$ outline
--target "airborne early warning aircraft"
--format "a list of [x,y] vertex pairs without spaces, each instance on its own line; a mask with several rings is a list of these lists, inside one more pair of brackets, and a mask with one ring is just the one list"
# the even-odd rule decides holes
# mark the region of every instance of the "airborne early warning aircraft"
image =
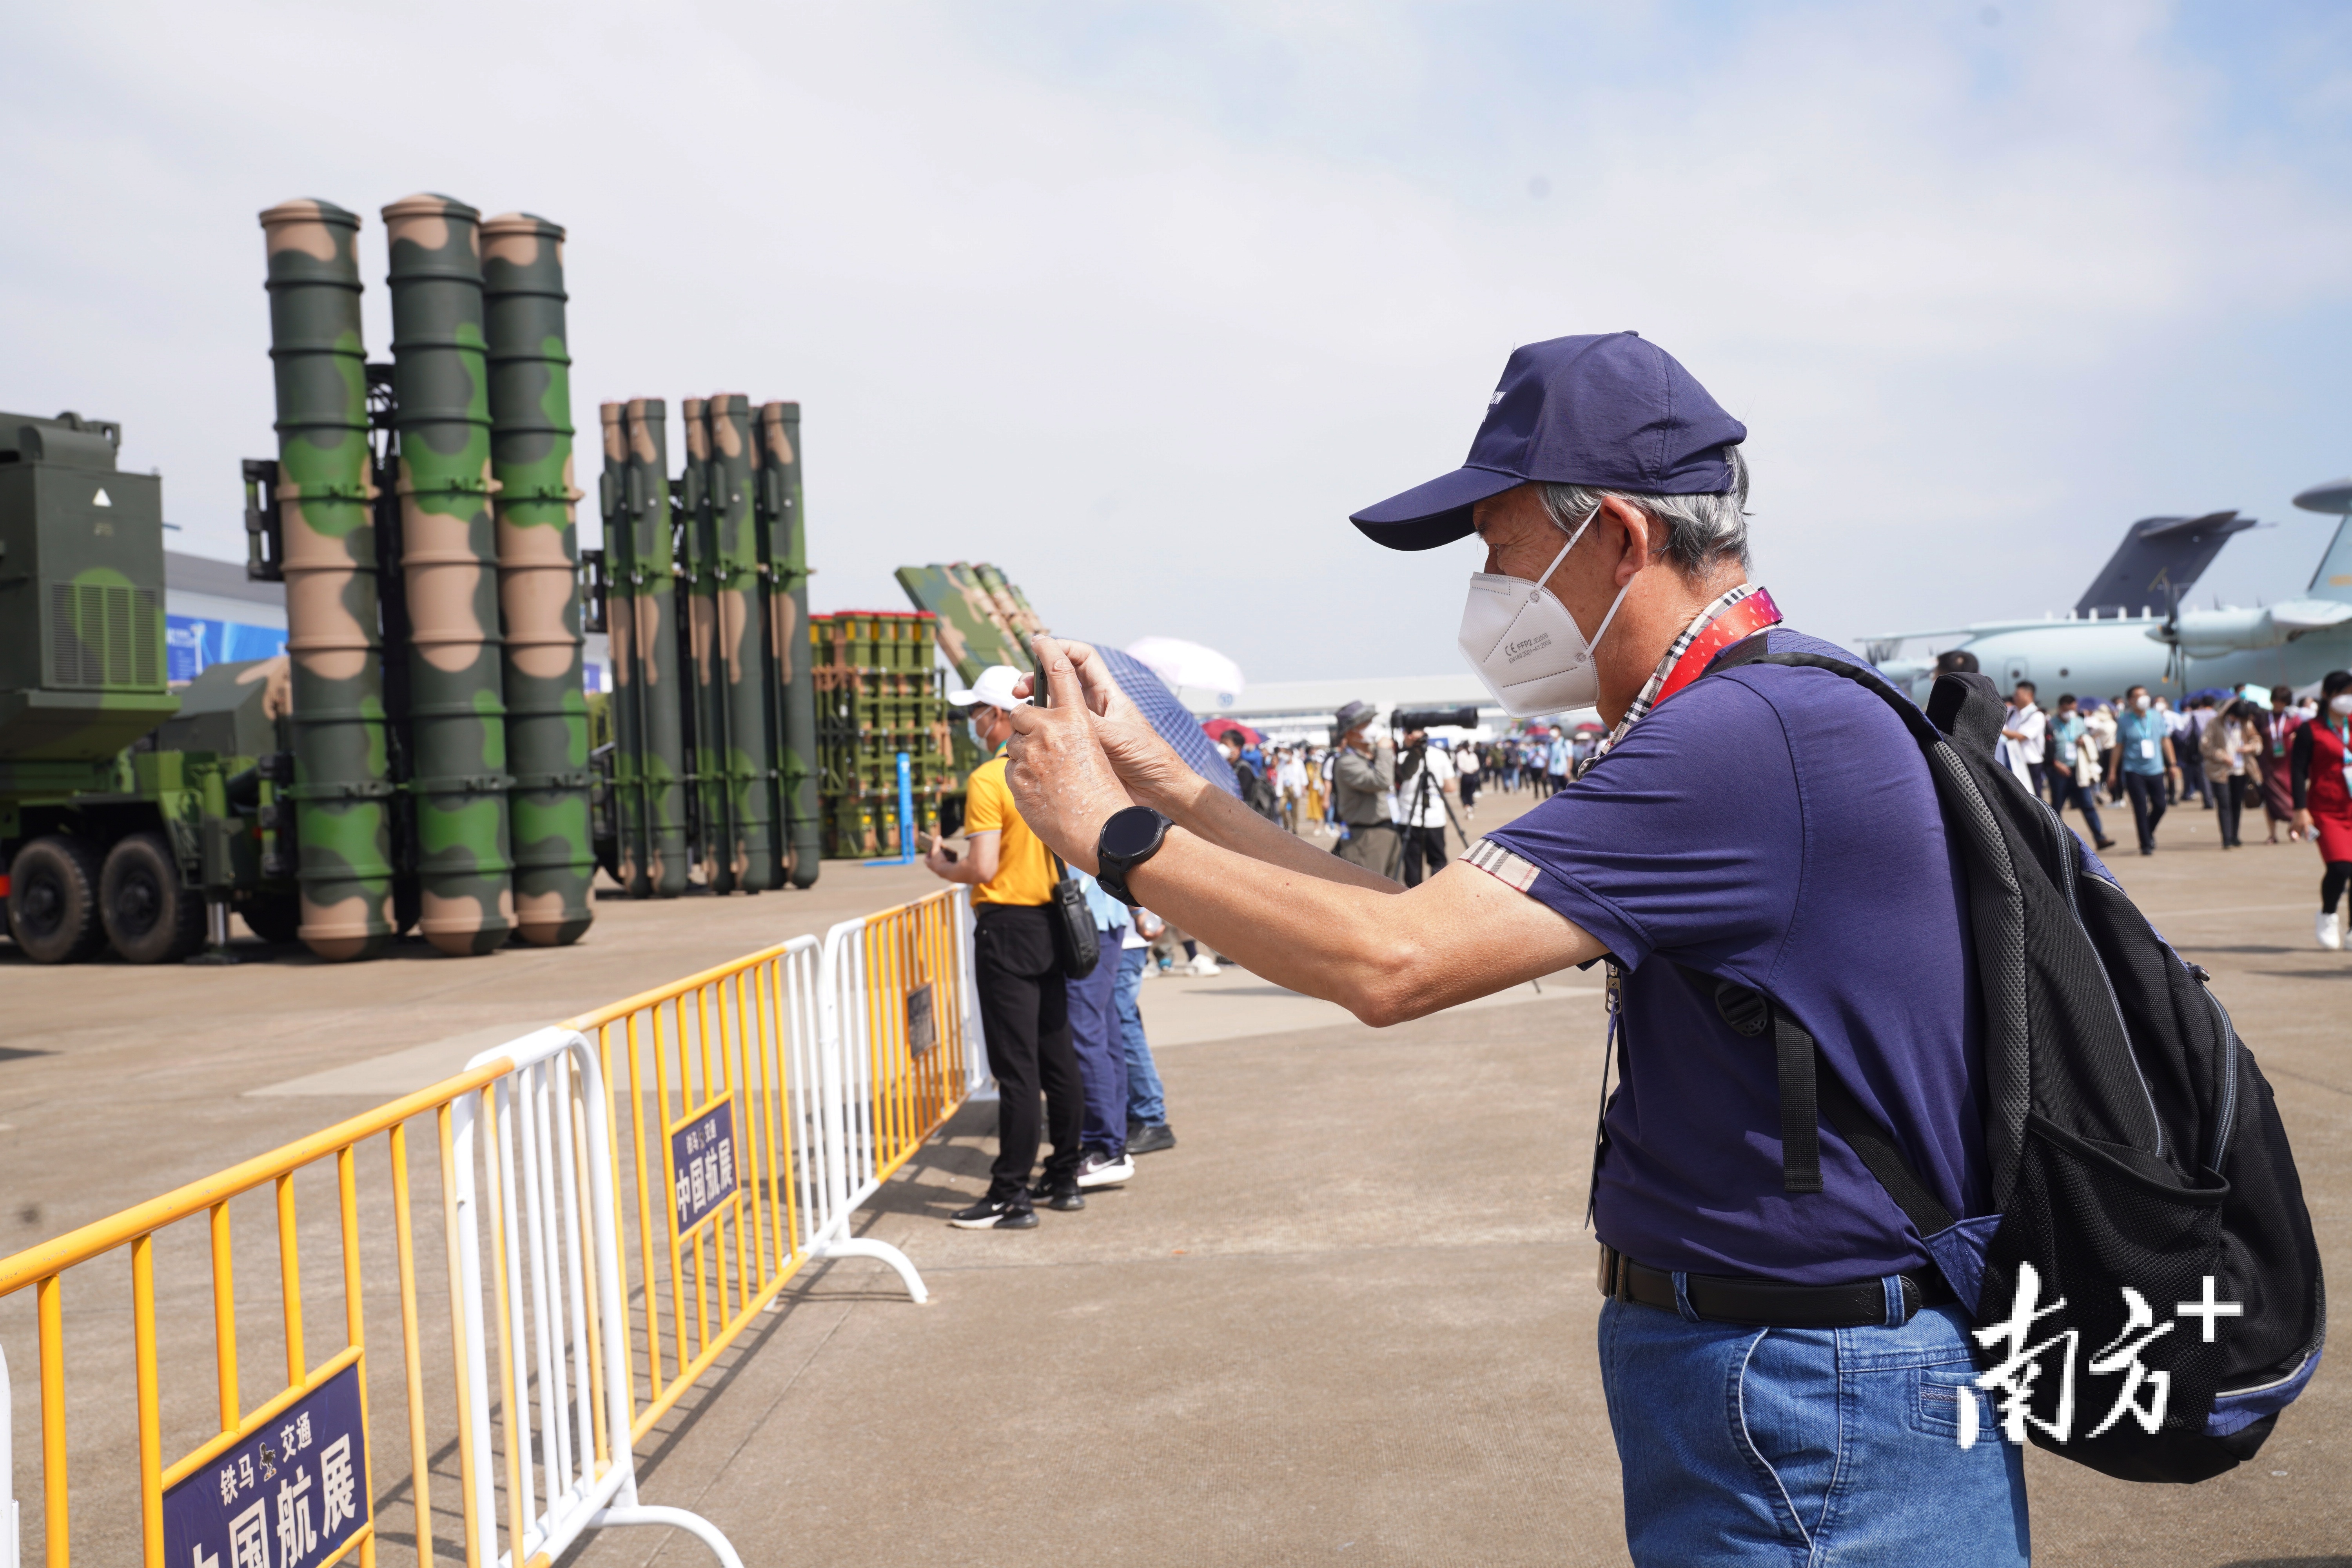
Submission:
[[1896,658],[1906,640],[1957,638],[2005,692],[2017,680],[2033,680],[2047,705],[2063,691],[2112,698],[2136,684],[2175,698],[2210,687],[2311,685],[2331,669],[2352,668],[2352,477],[2307,489],[2294,499],[2298,508],[2344,516],[2310,583],[2300,594],[2265,606],[2197,611],[2181,606],[2188,591],[2231,536],[2256,524],[2231,510],[2194,518],[2154,517],[2132,524],[2116,554],[2066,617],[1983,623],[1943,630],[1893,634],[1863,639],[1869,658],[1885,676],[1923,701],[1932,682],[1933,659]]

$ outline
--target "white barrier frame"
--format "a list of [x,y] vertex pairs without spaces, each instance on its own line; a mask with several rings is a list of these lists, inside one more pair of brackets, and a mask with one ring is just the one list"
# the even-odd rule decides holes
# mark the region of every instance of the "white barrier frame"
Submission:
[[[577,1030],[551,1026],[475,1058],[469,1068],[508,1062],[508,1074],[452,1103],[457,1182],[452,1194],[466,1337],[467,1419],[474,1449],[475,1561],[520,1564],[536,1557],[557,1558],[587,1531],[613,1526],[657,1525],[684,1529],[709,1546],[725,1568],[743,1568],[740,1557],[715,1524],[687,1510],[642,1504],[637,1498],[627,1364],[630,1333],[623,1290],[610,1141],[600,1068],[593,1044]],[[510,1438],[523,1450],[511,1463],[520,1480],[524,1534],[503,1557],[497,1550],[499,1525],[477,1172],[478,1095],[499,1095],[496,1147],[485,1151],[499,1184],[502,1247],[497,1262],[505,1274],[513,1379],[499,1387]],[[596,1473],[594,1402],[588,1373],[584,1287],[593,1285],[608,1461]],[[572,1150],[572,1082],[562,1070],[567,1058],[577,1083],[586,1156],[587,1214],[581,1213]],[[531,1447],[535,1440],[542,1462],[544,1507],[535,1496]],[[525,1393],[534,1360],[538,1374],[537,1430]],[[523,1272],[530,1269],[532,1334],[526,1335]],[[517,1205],[518,1162],[523,1184],[521,1206]]]

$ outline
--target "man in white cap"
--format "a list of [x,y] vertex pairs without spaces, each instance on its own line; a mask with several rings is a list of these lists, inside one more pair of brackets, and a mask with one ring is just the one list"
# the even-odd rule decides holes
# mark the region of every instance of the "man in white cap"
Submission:
[[1013,732],[1010,711],[1030,700],[1013,692],[1021,672],[1002,664],[984,668],[970,689],[950,691],[949,701],[970,710],[971,732],[987,758],[969,779],[965,819],[967,858],[935,845],[924,862],[938,877],[971,886],[976,920],[974,967],[990,1068],[1000,1087],[999,1147],[987,1195],[950,1218],[964,1228],[1030,1229],[1037,1226],[1029,1179],[1040,1147],[1039,1094],[1044,1092],[1052,1152],[1039,1187],[1049,1205],[1062,1210],[1084,1207],[1077,1182],[1085,1099],[1072,1038],[1066,984],[1057,961],[1049,919],[1055,871],[1050,852],[1022,818],[1007,788],[1003,747]]

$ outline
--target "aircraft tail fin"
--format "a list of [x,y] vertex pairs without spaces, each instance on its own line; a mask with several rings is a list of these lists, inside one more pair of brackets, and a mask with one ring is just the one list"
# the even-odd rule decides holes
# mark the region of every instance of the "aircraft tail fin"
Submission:
[[2077,615],[2089,618],[2166,613],[2194,584],[2231,535],[2255,526],[2257,521],[2230,510],[2195,517],[2156,517],[2137,521],[2128,530],[2115,554],[2096,576],[2075,607]]

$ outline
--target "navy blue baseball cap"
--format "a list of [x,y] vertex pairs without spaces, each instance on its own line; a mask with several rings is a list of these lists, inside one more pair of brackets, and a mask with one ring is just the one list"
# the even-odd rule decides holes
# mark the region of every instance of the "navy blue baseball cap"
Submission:
[[1471,533],[1473,504],[1527,482],[1570,483],[1643,494],[1720,494],[1732,487],[1728,448],[1748,434],[1670,354],[1631,331],[1564,337],[1523,346],[1512,352],[1464,467],[1351,515],[1351,520],[1368,537],[1392,549],[1421,550],[1445,544]]

